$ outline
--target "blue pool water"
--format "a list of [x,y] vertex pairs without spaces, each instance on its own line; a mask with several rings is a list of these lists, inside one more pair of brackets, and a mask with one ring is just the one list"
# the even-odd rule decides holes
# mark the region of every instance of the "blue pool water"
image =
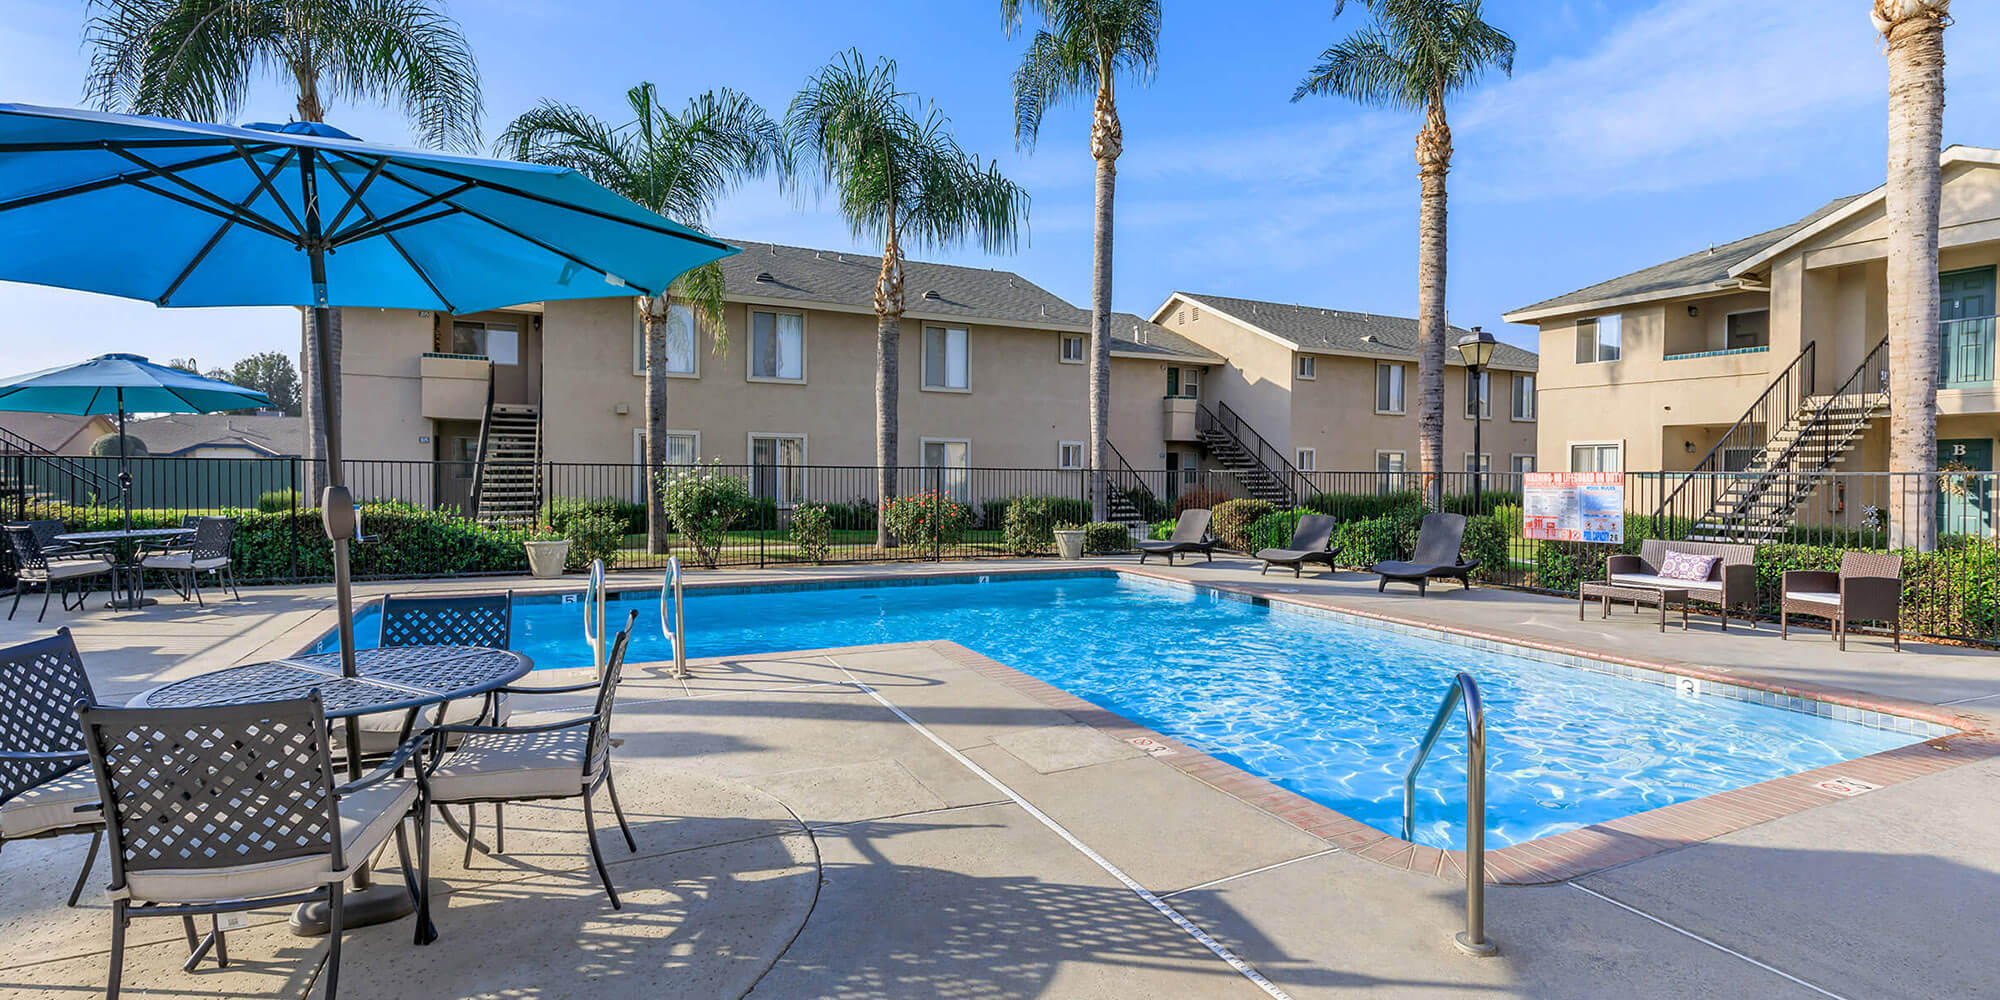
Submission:
[[[1103,575],[915,585],[872,585],[686,596],[690,658],[948,638],[1384,831],[1400,834],[1402,777],[1417,741],[1456,671],[1475,675],[1485,699],[1489,731],[1489,845],[1512,844],[1900,746],[1912,736],[1719,697],[1684,698],[1665,687],[1241,601],[1205,591]],[[1463,721],[1453,720],[1419,783],[1416,841],[1439,847],[1463,846]],[[514,644],[544,667],[588,665],[580,604],[539,596],[516,603]],[[654,593],[619,595],[606,618],[620,623],[629,607],[641,613],[628,659],[634,662],[668,659]],[[380,627],[371,610],[357,622],[362,645],[370,645]]]

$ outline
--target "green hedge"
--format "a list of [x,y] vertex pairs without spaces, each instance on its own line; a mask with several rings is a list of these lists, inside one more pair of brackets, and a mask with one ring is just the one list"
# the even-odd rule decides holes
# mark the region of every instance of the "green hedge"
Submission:
[[1114,554],[1127,552],[1131,548],[1129,531],[1125,525],[1111,522],[1093,522],[1084,525],[1083,529],[1085,533],[1084,546],[1086,552],[1094,554]]
[[1211,532],[1226,548],[1241,551],[1256,551],[1251,544],[1250,529],[1259,519],[1275,511],[1275,506],[1266,501],[1246,498],[1226,501],[1212,509]]
[[1275,511],[1265,515],[1251,524],[1246,533],[1248,546],[1244,551],[1253,552],[1263,548],[1286,548],[1301,517],[1315,512],[1306,508],[1295,508],[1287,511]]
[[1010,552],[1019,555],[1033,555],[1054,551],[1053,530],[1058,523],[1082,524],[1090,521],[1090,503],[1076,498],[1043,496],[1016,498],[1008,504],[1004,518],[1003,543]]
[[614,519],[625,535],[644,534],[647,530],[647,513],[645,504],[611,497],[588,498],[572,497],[557,497],[544,502],[540,511],[540,522],[567,536],[573,521],[579,517],[591,516]]

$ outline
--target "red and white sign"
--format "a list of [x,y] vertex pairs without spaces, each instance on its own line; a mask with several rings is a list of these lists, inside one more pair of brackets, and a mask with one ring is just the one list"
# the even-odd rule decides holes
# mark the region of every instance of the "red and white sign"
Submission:
[[1850,797],[1880,788],[1880,786],[1862,780],[1849,777],[1835,777],[1816,782],[1815,787],[1822,791],[1841,796]]
[[1624,499],[1623,472],[1533,472],[1523,474],[1523,538],[1533,540],[1574,541],[1617,544],[1623,541]]
[[1129,743],[1153,756],[1162,756],[1176,754],[1172,748],[1149,737],[1133,737],[1126,739]]

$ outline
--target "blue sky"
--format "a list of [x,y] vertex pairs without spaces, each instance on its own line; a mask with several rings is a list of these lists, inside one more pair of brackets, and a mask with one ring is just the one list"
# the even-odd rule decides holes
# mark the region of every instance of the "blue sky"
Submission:
[[[1883,174],[1886,70],[1862,0],[1488,0],[1488,20],[1513,33],[1520,50],[1512,79],[1497,76],[1453,105],[1449,307],[1455,324],[1481,324],[1531,348],[1531,330],[1501,323],[1502,311],[1794,219],[1833,197],[1876,187]],[[1290,92],[1319,51],[1361,22],[1358,2],[1336,24],[1330,2],[1167,2],[1158,79],[1121,92],[1127,150],[1120,166],[1115,307],[1147,315],[1175,289],[1413,316],[1417,193],[1411,150],[1417,119],[1317,97],[1291,105]],[[1003,37],[997,4],[872,0],[864,16],[852,5],[785,0],[756,7],[617,0],[462,0],[449,6],[473,44],[485,81],[487,135],[544,97],[617,116],[626,87],[650,79],[673,101],[719,85],[744,90],[778,115],[806,75],[847,45],[898,59],[901,84],[951,115],[961,144],[998,162],[1033,194],[1029,240],[1015,256],[991,258],[970,249],[927,257],[1014,270],[1079,305],[1088,300],[1092,181],[1084,107],[1053,113],[1032,156],[1014,150],[1008,78],[1025,42]],[[117,349],[224,364],[261,349],[298,350],[297,315],[289,310],[160,310],[145,304],[0,282],[0,375],[50,366]],[[0,34],[0,100],[73,106],[81,100],[83,0],[10,0]],[[1948,36],[1947,142],[2000,146],[2000,5],[1961,3]],[[831,205],[757,184],[737,192],[710,223],[723,236],[859,250]],[[399,114],[336,100],[328,119],[372,141],[409,142]],[[284,119],[293,100],[275,84],[258,87],[246,120]]]

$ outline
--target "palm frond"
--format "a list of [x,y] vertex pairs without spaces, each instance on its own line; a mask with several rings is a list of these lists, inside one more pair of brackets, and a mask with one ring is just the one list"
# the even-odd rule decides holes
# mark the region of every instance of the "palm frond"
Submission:
[[93,49],[91,74],[86,89],[87,99],[103,108],[205,121],[228,121],[238,116],[257,66],[283,60],[282,18],[267,0],[100,0],[86,26],[86,43]]
[[458,26],[427,0],[324,0],[329,16],[314,21],[317,46],[324,55],[324,69],[336,95],[400,104],[426,146],[471,152],[478,148],[483,105],[476,62]]
[[1510,75],[1516,45],[1509,35],[1484,21],[1482,0],[1361,0],[1373,15],[1372,21],[1324,52],[1292,96],[1295,102],[1309,94],[1345,96],[1361,103],[1407,110],[1421,109],[1432,99],[1456,93],[1476,84],[1490,68]]
[[1360,103],[1404,110],[1422,109],[1428,92],[1427,82],[1416,69],[1392,51],[1390,39],[1376,27],[1371,26],[1359,30],[1323,52],[1319,61],[1297,87],[1291,99],[1294,103],[1309,95],[1331,95],[1347,97]]
[[[1031,149],[1039,133],[1041,118],[1048,108],[1090,95],[1112,78],[1122,75],[1149,83],[1157,69],[1157,45],[1162,13],[1158,0],[1026,0],[1044,24],[1034,35],[1013,78],[1017,145]],[[1002,0],[1002,13],[1010,35],[1021,25],[1022,0]]]
[[689,306],[699,330],[708,334],[714,343],[713,351],[719,356],[726,352],[729,340],[724,316],[725,298],[724,274],[719,262],[710,262],[680,275],[669,288],[669,299]]

